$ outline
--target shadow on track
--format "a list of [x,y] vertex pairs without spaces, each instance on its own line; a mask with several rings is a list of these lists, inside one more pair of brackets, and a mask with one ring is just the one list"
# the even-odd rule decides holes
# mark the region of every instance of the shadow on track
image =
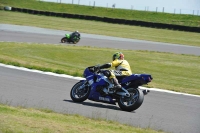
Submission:
[[93,107],[103,108],[115,110],[122,111],[119,107],[110,105],[109,104],[107,105],[96,103],[84,102],[78,103],[71,101],[73,100],[67,100],[65,99],[62,101],[69,102],[77,104],[80,104]]

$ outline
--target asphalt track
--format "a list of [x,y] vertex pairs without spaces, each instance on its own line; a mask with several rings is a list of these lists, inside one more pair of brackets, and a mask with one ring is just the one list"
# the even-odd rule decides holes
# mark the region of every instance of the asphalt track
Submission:
[[[37,71],[22,70],[17,68],[13,69],[0,63],[0,102],[15,106],[20,106],[51,109],[58,112],[83,115],[88,117],[97,118],[103,118],[109,120],[114,120],[123,123],[144,128],[150,128],[167,132],[178,133],[200,133],[200,97],[191,96],[162,92],[152,91],[147,95],[141,107],[135,111],[131,112],[125,112],[120,110],[117,106],[94,102],[87,100],[84,102],[79,104],[71,102],[70,95],[70,88],[79,80],[72,77],[66,77],[66,75],[59,75]],[[99,47],[114,47],[120,49],[123,45],[127,49],[136,48],[138,43],[143,44],[143,49],[152,48],[153,51],[160,51],[184,54],[190,54],[199,55],[200,51],[198,47],[190,47],[173,44],[155,43],[144,41],[108,37],[95,35],[83,34],[81,41],[78,45],[89,45]],[[29,27],[23,27],[8,25],[0,25],[0,41],[36,42],[41,43],[59,44],[60,39],[66,31],[61,31],[37,28]],[[148,45],[155,45],[155,49],[154,49]],[[178,49],[187,49],[182,51],[178,51]],[[188,48],[190,52],[186,53]],[[176,47],[179,47],[176,52]]]
[[[100,35],[93,35],[89,34],[81,33],[81,40],[78,44],[78,45],[83,46],[87,45],[88,46],[101,47],[114,48],[121,49],[142,50],[155,51],[166,52],[182,54],[200,55],[200,47],[182,45],[165,43],[159,42],[155,42],[139,40],[121,38],[104,36]],[[40,28],[33,27],[23,26],[4,24],[0,24],[0,41],[6,41],[27,42],[45,43],[56,44],[60,44],[60,39],[67,33],[72,33],[68,31],[55,30]]]

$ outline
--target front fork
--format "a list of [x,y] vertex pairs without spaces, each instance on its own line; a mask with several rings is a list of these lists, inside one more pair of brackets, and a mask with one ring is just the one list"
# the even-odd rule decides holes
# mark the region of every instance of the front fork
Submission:
[[82,90],[83,89],[87,86],[88,86],[88,81],[86,80],[81,81],[84,83],[78,88],[78,90]]

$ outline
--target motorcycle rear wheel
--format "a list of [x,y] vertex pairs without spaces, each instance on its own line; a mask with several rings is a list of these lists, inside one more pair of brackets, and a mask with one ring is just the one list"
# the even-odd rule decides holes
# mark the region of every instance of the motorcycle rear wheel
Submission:
[[61,43],[66,43],[68,41],[66,37],[64,37],[61,39]]
[[75,102],[81,102],[85,101],[88,97],[90,93],[90,89],[87,85],[85,88],[81,89],[79,89],[83,84],[85,82],[81,82],[81,81],[77,83],[72,87],[70,94],[71,99]]
[[126,111],[130,112],[139,108],[142,104],[144,99],[144,95],[142,91],[143,90],[137,89],[132,89],[132,88],[130,89],[134,91],[128,92],[132,95],[129,97],[121,96],[118,100],[118,104],[120,108],[124,111]]

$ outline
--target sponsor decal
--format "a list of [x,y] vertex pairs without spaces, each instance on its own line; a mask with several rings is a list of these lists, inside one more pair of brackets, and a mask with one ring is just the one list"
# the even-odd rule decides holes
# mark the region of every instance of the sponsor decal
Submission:
[[134,75],[140,77],[142,75],[140,74],[136,74]]
[[109,98],[101,97],[99,97],[99,100],[110,102]]
[[91,86],[94,82],[93,79],[92,79],[88,81]]
[[125,84],[128,86],[131,82],[126,82]]
[[96,82],[98,82],[103,79],[105,78],[101,77],[97,79]]

